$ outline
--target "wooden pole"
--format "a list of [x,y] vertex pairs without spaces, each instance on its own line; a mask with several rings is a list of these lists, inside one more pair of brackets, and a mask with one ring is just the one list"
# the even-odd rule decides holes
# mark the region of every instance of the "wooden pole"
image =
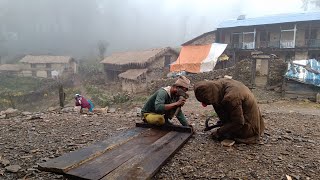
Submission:
[[65,94],[63,90],[63,85],[60,81],[59,83],[59,97],[60,107],[64,108],[62,107],[64,107]]
[[251,70],[251,88],[254,89],[255,88],[255,84],[256,72],[256,59],[255,58],[251,58],[252,65]]

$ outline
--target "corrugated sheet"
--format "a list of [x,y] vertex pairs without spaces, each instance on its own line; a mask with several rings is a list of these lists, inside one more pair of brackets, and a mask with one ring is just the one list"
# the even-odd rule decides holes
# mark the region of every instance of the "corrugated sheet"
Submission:
[[118,75],[118,77],[126,79],[135,80],[137,80],[139,76],[140,76],[148,71],[148,69],[131,69],[129,70],[128,70]]
[[320,62],[314,59],[310,59],[308,60],[300,60],[292,61],[294,62],[288,64],[288,70],[286,74],[285,75],[286,78],[290,79],[307,84],[318,86],[320,87]]
[[311,12],[307,13],[303,13],[287,14],[283,14],[254,18],[249,18],[241,20],[230,20],[220,23],[219,28],[226,28],[235,27],[248,26],[259,25],[274,24],[292,22],[298,22],[307,21],[320,20],[320,12]]
[[160,56],[170,50],[175,53],[178,54],[177,52],[170,48],[160,48],[156,49],[153,49],[141,51],[137,51],[125,52],[114,53],[110,56],[107,57],[100,63],[117,65],[138,64],[143,64],[149,62],[153,60],[158,56]]
[[20,62],[25,63],[31,63],[29,64],[38,63],[36,64],[41,63],[69,63],[72,58],[73,57],[67,56],[36,56],[28,55],[26,56],[20,60]]

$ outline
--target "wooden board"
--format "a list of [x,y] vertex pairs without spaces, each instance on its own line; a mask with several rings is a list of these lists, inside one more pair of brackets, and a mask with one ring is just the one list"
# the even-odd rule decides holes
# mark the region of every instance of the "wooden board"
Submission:
[[184,132],[192,133],[192,129],[189,127],[185,126],[169,125],[165,125],[159,126],[146,123],[136,123],[136,127],[150,128],[154,129],[158,129],[167,131],[171,131]]
[[[149,179],[155,174],[166,161],[169,158],[191,137],[192,132],[180,132],[182,130],[192,129],[187,127],[180,129],[175,126],[168,129],[164,128],[150,128],[141,124],[137,124],[137,126],[144,126],[144,128],[138,127],[131,129],[109,139],[92,145],[83,149],[69,153],[45,163],[39,164],[39,169],[47,171],[56,172],[64,174],[70,178],[77,179]],[[172,131],[176,127],[179,131]]]
[[39,164],[38,167],[41,170],[60,173],[64,173],[71,169],[84,163],[106,152],[111,149],[124,143],[137,136],[147,130],[144,128],[134,128],[119,134],[108,139],[107,140],[96,143],[88,147],[75,151],[63,155],[50,161]]

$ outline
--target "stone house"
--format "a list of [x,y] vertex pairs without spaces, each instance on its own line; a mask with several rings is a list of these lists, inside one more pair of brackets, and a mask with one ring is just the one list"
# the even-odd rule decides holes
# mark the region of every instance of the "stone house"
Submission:
[[216,36],[216,30],[208,32],[202,34],[202,35],[196,37],[182,44],[181,46],[196,45],[200,45],[211,44],[215,42]]
[[[222,43],[228,44],[227,50],[229,54],[232,54],[232,59],[234,63],[245,58],[250,57],[252,51],[261,51],[266,54],[275,54],[280,59],[285,61],[315,58],[320,58],[320,12],[310,12],[308,13],[282,14],[255,18],[245,18],[245,16],[241,16],[236,20],[231,20],[222,22],[217,29],[216,36],[216,41]],[[258,73],[260,80],[267,81],[264,77],[268,75],[269,59],[256,59],[256,70]]]
[[23,76],[29,76],[47,78],[55,78],[60,76],[64,76],[76,73],[77,71],[77,64],[75,60],[72,57],[68,56],[36,56],[28,55],[24,57],[19,61],[19,62],[23,64],[22,72],[21,72]]
[[[225,52],[231,58],[227,66],[228,67],[232,66],[237,62],[245,58],[250,57],[250,52],[258,50],[263,52],[266,54],[275,54],[277,57],[286,61],[311,58],[320,59],[320,12],[310,12],[306,13],[284,14],[252,18],[245,18],[245,16],[239,16],[237,20],[229,20],[221,23],[216,30],[205,33],[181,45],[194,45],[205,44],[213,42],[229,44]],[[268,61],[257,60],[257,70],[263,74],[267,74]],[[209,37],[214,35],[216,38]]]
[[227,43],[229,51],[235,54],[234,58],[239,59],[248,55],[251,51],[256,50],[263,51],[264,53],[277,55],[279,58],[287,61],[295,59],[304,59],[320,57],[320,12],[314,12],[310,13],[283,14],[277,15],[246,19],[244,16],[240,16],[237,20],[231,20],[222,22],[217,29],[216,38],[217,42],[223,43]]
[[21,76],[22,74],[22,68],[20,64],[0,64],[0,73],[5,74],[14,75]]
[[178,52],[177,52],[171,48],[160,48],[158,49],[153,49],[138,51],[123,52],[119,53],[115,53],[107,57],[101,62],[104,66],[106,77],[109,82],[114,82],[120,80],[122,85],[122,90],[129,92],[141,92],[145,91],[149,83],[154,80],[161,78],[165,78],[169,70],[170,64],[176,60],[178,56]]

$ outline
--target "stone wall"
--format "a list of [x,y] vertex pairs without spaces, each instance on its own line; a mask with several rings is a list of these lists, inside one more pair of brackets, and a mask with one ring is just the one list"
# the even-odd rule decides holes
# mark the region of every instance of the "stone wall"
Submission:
[[[186,76],[190,79],[192,85],[197,82],[199,81],[206,80],[211,80],[216,79],[220,77],[222,77],[226,75],[232,76],[234,71],[234,67],[231,67],[231,68],[215,70],[214,71],[196,74],[190,74]],[[155,92],[155,91],[161,87],[169,86],[173,84],[176,80],[176,78],[169,78],[167,79],[162,79],[156,80],[151,82],[150,86],[148,86],[148,91],[151,93]]]
[[[234,66],[229,68],[224,69],[220,69],[209,72],[196,74],[190,74],[186,76],[190,79],[192,85],[197,82],[199,81],[206,80],[211,80],[220,78],[225,76],[226,75],[232,76],[232,78],[241,82],[250,87],[251,86],[251,82],[252,72],[251,73],[252,65],[252,60],[248,59],[245,59],[235,64],[237,65]],[[270,60],[269,79],[269,86],[278,85],[276,84],[282,83],[284,73],[285,73],[287,67],[287,63],[280,59],[273,59],[275,60]],[[155,92],[155,91],[161,87],[163,87],[171,85],[175,82],[176,78],[168,78],[166,79],[161,79],[153,81],[148,86],[148,92],[151,93]]]
[[235,64],[237,65],[235,67],[233,79],[237,80],[243,83],[247,86],[251,85],[251,77],[252,61],[249,59],[245,59]]
[[296,51],[295,54],[295,60],[301,60],[308,59],[308,51],[304,51],[302,52]]
[[[190,74],[186,76],[190,79],[192,85],[197,82],[199,81],[206,80],[212,80],[220,78],[225,76],[226,75],[234,77],[232,78],[234,79],[242,82],[246,85],[250,85],[251,71],[251,61],[249,60],[243,60],[239,62],[234,66],[229,68],[222,69],[218,69],[210,72],[201,73],[197,74]],[[170,78],[166,79],[161,79],[153,81],[152,81],[148,87],[148,92],[151,93],[155,92],[155,91],[161,87],[163,87],[171,85],[175,82],[176,78]]]
[[202,38],[197,39],[191,43],[187,45],[200,45],[211,44],[215,42],[215,33],[213,32],[206,34],[201,37]]
[[272,86],[277,85],[281,83],[282,83],[284,74],[285,74],[287,67],[287,63],[283,61],[285,60],[279,59],[272,59],[268,62],[270,63],[269,72],[269,81],[268,86]]

